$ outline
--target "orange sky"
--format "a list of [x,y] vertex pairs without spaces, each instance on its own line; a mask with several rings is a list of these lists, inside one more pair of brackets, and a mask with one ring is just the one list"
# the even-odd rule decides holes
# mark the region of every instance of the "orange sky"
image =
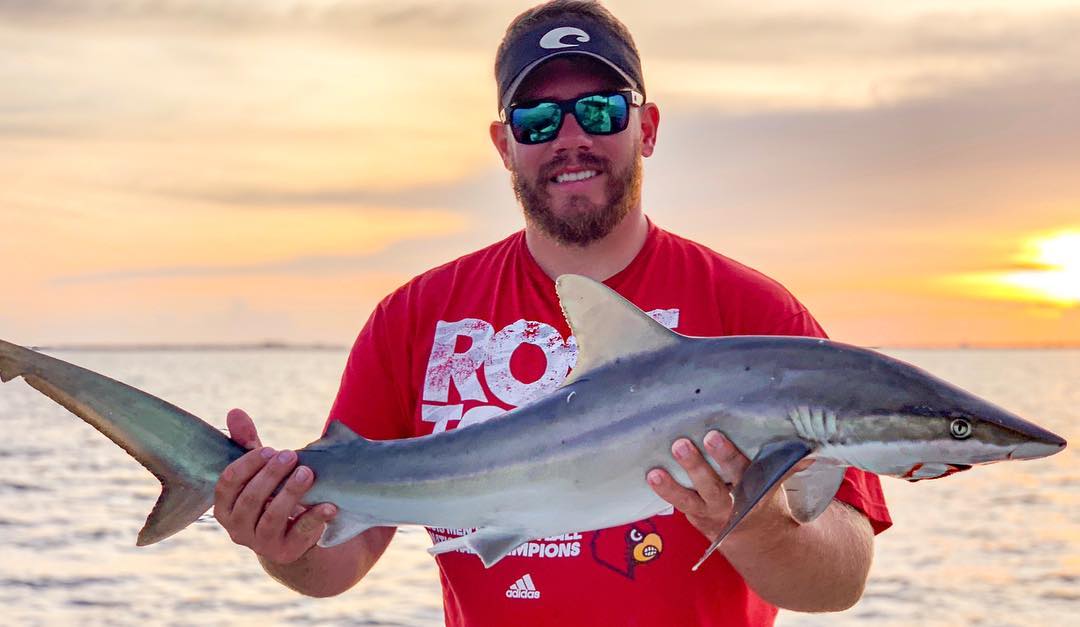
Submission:
[[[412,275],[520,229],[521,216],[486,131],[495,113],[492,56],[507,21],[530,2],[352,2],[325,0],[60,1],[0,2],[0,126],[0,255],[5,261],[0,293],[0,337],[25,344],[251,342],[265,341],[349,343],[378,299]],[[687,1],[657,6],[644,1],[606,3],[632,28],[642,53],[649,96],[663,111],[657,155],[646,161],[644,208],[656,222],[763,271],[790,287],[836,339],[867,345],[1013,345],[1080,344],[1080,42],[1080,11],[1073,2],[754,2]]]

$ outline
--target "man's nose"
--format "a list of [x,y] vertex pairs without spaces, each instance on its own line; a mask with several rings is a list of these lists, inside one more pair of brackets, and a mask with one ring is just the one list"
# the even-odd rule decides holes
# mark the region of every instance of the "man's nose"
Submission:
[[553,140],[554,144],[553,148],[557,151],[576,151],[580,149],[589,149],[593,144],[593,136],[584,131],[579,125],[575,116],[571,114],[566,114],[561,128],[556,138]]

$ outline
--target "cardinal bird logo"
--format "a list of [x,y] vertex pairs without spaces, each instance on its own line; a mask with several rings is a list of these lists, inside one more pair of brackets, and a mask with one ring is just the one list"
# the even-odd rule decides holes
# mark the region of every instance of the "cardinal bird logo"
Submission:
[[663,551],[663,542],[654,524],[647,519],[632,524],[597,531],[592,534],[591,549],[593,557],[598,563],[615,572],[630,579],[634,579],[636,567],[648,563],[658,558]]

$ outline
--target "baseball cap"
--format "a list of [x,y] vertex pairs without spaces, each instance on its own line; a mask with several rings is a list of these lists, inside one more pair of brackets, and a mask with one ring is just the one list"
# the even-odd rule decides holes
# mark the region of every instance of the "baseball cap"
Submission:
[[545,20],[517,34],[505,44],[505,50],[497,71],[498,94],[500,111],[505,109],[512,103],[515,93],[529,73],[544,62],[556,57],[567,55],[586,55],[602,61],[623,78],[628,86],[645,95],[640,60],[631,43],[626,41],[608,25],[587,16],[571,15]]

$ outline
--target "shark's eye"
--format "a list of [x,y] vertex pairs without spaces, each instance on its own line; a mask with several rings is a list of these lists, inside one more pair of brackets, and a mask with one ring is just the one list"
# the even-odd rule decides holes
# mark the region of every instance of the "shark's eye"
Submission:
[[950,424],[950,434],[953,438],[962,440],[970,437],[972,430],[972,426],[966,419],[960,418],[955,418]]
[[631,540],[635,542],[639,542],[643,539],[643,535],[639,530],[635,529],[631,529],[629,535]]

